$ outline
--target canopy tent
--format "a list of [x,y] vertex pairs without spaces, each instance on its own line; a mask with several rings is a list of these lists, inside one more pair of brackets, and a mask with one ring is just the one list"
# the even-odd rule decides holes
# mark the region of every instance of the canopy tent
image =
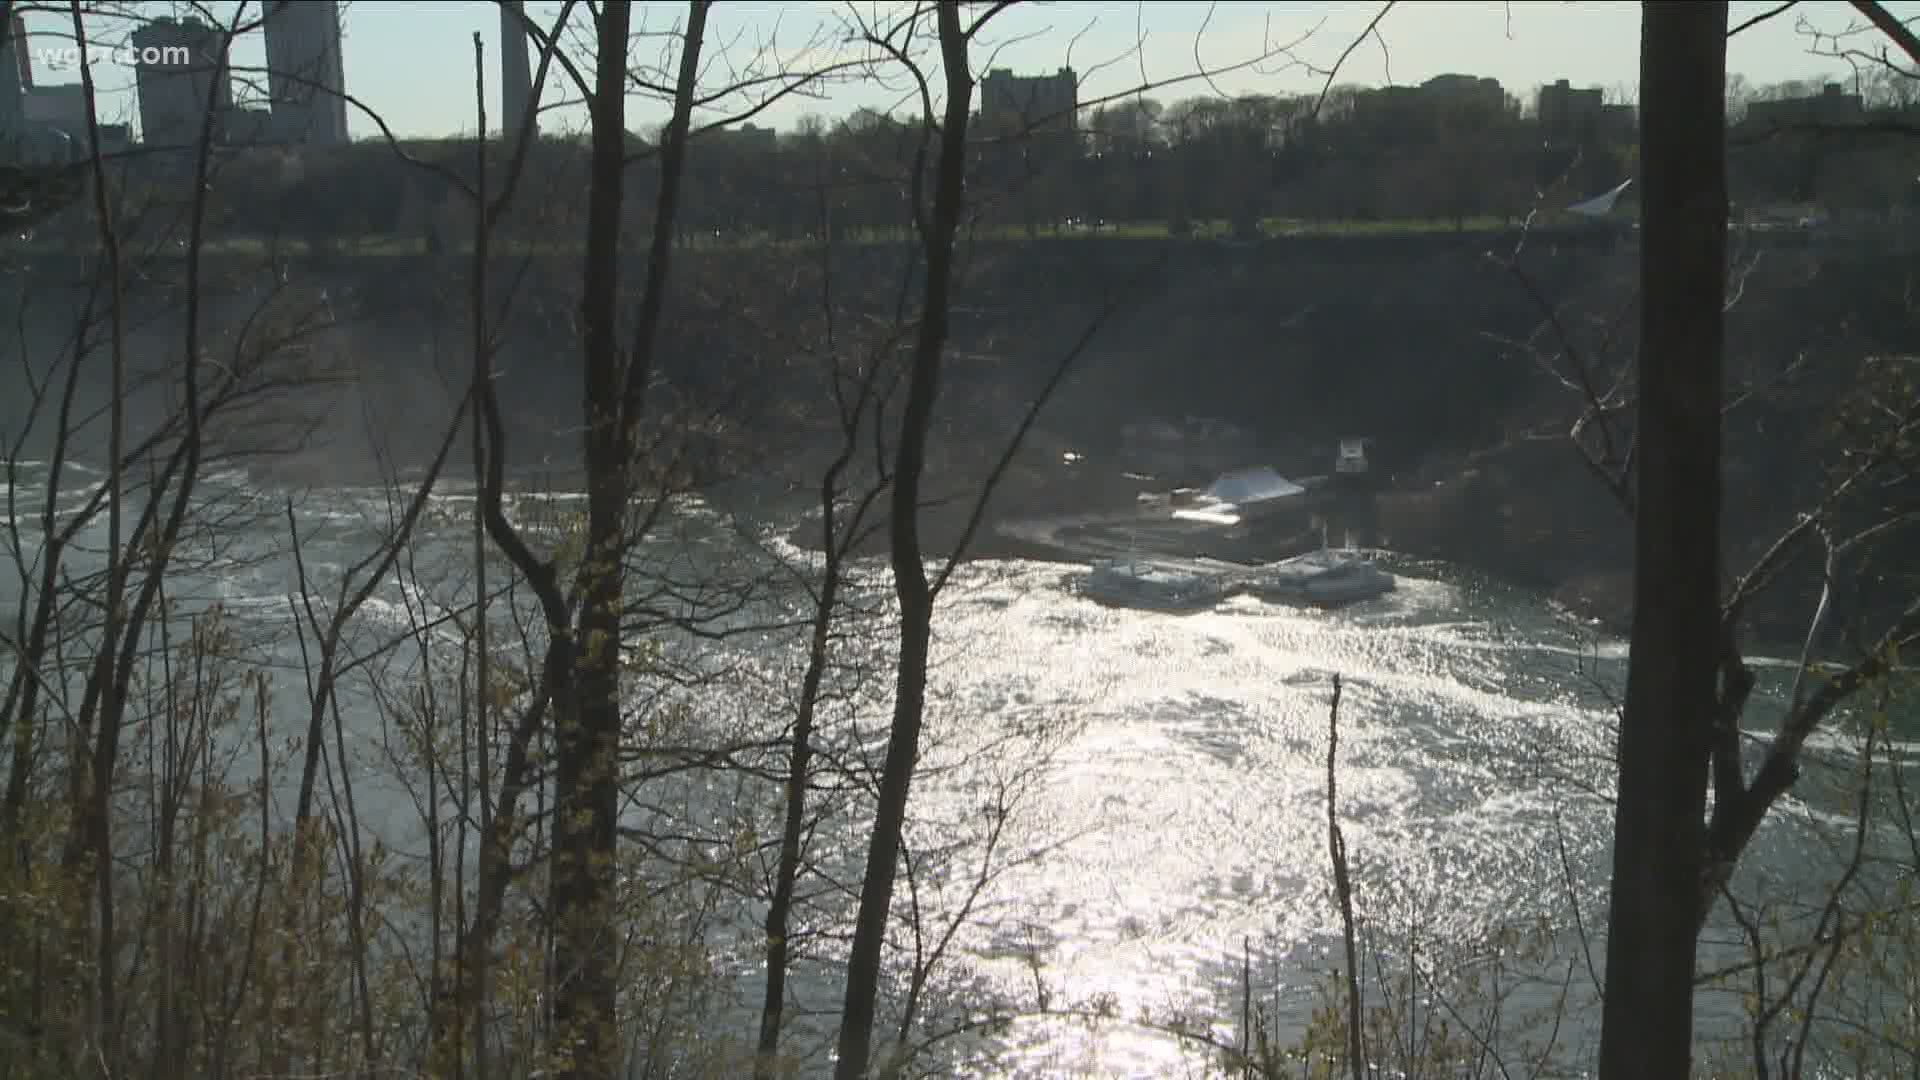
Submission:
[[1192,495],[1192,504],[1174,510],[1171,516],[1177,520],[1228,527],[1238,524],[1242,519],[1241,512],[1302,494],[1308,489],[1286,479],[1268,467],[1252,467],[1224,473],[1205,489]]
[[1587,217],[1598,218],[1611,214],[1620,198],[1633,181],[1629,178],[1610,190],[1601,194],[1566,207],[1568,212]]
[[1253,467],[1223,474],[1203,492],[1204,497],[1217,502],[1238,505],[1303,494],[1307,489],[1286,479],[1269,467]]

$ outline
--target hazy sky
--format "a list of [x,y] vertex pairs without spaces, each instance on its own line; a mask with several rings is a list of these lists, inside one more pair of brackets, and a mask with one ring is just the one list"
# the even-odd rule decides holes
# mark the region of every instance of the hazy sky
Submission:
[[[1136,3],[1024,3],[998,16],[976,54],[976,64],[1039,74],[1070,62],[1082,76],[1081,99],[1124,92],[1146,80],[1167,80],[1276,55],[1216,78],[1157,88],[1150,94],[1166,102],[1209,92],[1299,92],[1318,88],[1327,69],[1381,8],[1375,3],[1152,2]],[[1628,2],[1403,2],[1379,23],[1379,38],[1357,47],[1341,68],[1342,83],[1414,83],[1447,71],[1493,76],[1522,98],[1556,78],[1631,92],[1637,76],[1638,3]],[[404,135],[446,134],[474,129],[471,33],[481,32],[489,58],[489,106],[497,127],[497,7],[481,0],[360,0],[345,5],[344,67],[348,90]],[[858,55],[846,39],[850,17],[900,10],[899,4],[757,3],[719,1],[714,10],[715,66],[708,71],[714,86],[725,80],[724,64],[770,71],[769,55],[800,68]],[[1786,14],[1739,34],[1730,45],[1729,67],[1756,83],[1846,74],[1844,62],[1816,55],[1813,31],[1837,32],[1862,25],[1847,3],[1805,1]],[[884,109],[900,105],[905,84],[898,77],[883,86],[870,79],[825,86],[817,97],[789,97],[763,112],[758,121],[786,129],[807,112],[835,118],[861,105]],[[94,64],[106,120],[132,112],[131,73],[104,58]],[[58,47],[63,19],[40,13],[26,17],[35,49]],[[685,13],[682,4],[640,4],[647,28],[665,28]],[[73,82],[74,70],[52,70],[41,52],[35,65],[38,82]],[[236,66],[261,63],[258,35],[236,46]],[[1770,3],[1734,3],[1734,22],[1777,6]],[[1886,5],[1901,18],[1920,18],[1920,1]],[[580,124],[578,112],[549,117],[548,130]],[[372,121],[349,110],[355,135],[374,134]],[[546,23],[557,6],[530,2],[529,12]],[[658,121],[659,110],[643,104],[635,128]],[[1846,45],[1879,50],[1878,35],[1860,35]],[[124,35],[124,26],[93,30],[109,43]],[[157,15],[170,5],[147,4]]]

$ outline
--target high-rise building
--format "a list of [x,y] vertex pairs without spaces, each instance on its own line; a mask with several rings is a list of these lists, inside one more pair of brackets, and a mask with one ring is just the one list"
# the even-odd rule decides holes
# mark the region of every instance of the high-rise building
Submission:
[[989,128],[1006,131],[1072,133],[1076,130],[1077,78],[1073,68],[1061,66],[1053,76],[1017,76],[1009,69],[993,69],[981,82],[981,119]]
[[[29,42],[22,19],[17,15],[0,26],[0,165],[17,166],[24,164],[61,164],[71,162],[87,143],[86,103],[79,83],[34,86]],[[100,145],[111,152],[124,148],[126,127],[101,124]]]
[[142,142],[149,146],[183,148],[197,145],[211,101],[214,141],[225,141],[224,122],[233,107],[232,89],[223,54],[223,35],[213,27],[192,17],[177,20],[162,17],[140,27],[130,37],[137,54],[136,78]]
[[348,142],[340,15],[337,0],[271,0],[265,23],[265,44],[274,134],[280,140],[300,143],[335,144]]
[[81,143],[86,140],[88,127],[86,102],[83,85],[76,82],[27,87],[23,95],[22,110],[28,123],[45,125],[64,132]]
[[1862,95],[1847,92],[1841,83],[1826,83],[1818,95],[1748,103],[1744,122],[1748,127],[1765,131],[1784,131],[1796,128],[1835,127],[1861,124],[1867,119]]
[[24,120],[23,89],[31,84],[30,52],[21,19],[16,14],[9,25],[0,28],[0,39],[6,47],[0,53],[10,54],[18,63],[8,62],[4,54],[0,56],[0,85],[0,136],[11,136],[17,134]]
[[[507,138],[517,137],[527,106],[533,95],[531,70],[528,53],[528,43],[520,0],[500,3],[501,31],[501,96],[502,104],[501,129]],[[536,114],[527,132],[530,137],[538,133],[538,118]]]
[[1579,145],[1590,141],[1599,136],[1604,105],[1602,89],[1596,88],[1582,89],[1572,87],[1568,79],[1559,79],[1554,84],[1542,86],[1538,93],[1536,110],[1538,122],[1545,142],[1551,145]]
[[11,35],[8,39],[17,64],[20,85],[26,88],[33,88],[33,80],[30,45],[22,16],[14,14],[11,21]]
[[1483,117],[1497,117],[1510,112],[1509,98],[1503,87],[1496,79],[1472,75],[1448,73],[1433,76],[1419,86],[1420,97],[1431,105],[1451,110],[1456,110]]

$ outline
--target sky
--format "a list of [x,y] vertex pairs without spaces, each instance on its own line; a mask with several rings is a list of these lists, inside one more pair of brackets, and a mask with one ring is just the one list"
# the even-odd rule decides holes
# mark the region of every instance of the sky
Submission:
[[[1178,80],[1148,91],[1163,103],[1209,93],[1311,93],[1381,9],[1381,4],[1230,2],[1021,3],[996,16],[975,48],[975,68],[1007,67],[1021,74],[1048,73],[1069,63],[1080,74],[1080,101],[1126,93],[1148,82]],[[1440,73],[1493,76],[1523,100],[1556,79],[1606,88],[1631,101],[1637,76],[1639,4],[1631,2],[1401,0],[1340,65],[1340,83],[1414,84]],[[498,127],[498,10],[486,0],[357,0],[343,4],[345,77],[348,92],[402,136],[452,135],[474,131],[472,33],[480,32],[488,60],[489,113]],[[744,71],[759,75],[810,69],[863,55],[847,36],[853,18],[882,19],[904,8],[899,3],[754,3],[719,0],[713,10],[706,81],[717,88]],[[1864,26],[1848,3],[1805,0],[1788,12],[1736,35],[1729,45],[1729,68],[1756,84],[1849,76],[1844,61],[1817,55],[1815,32],[1836,33]],[[833,120],[861,107],[884,110],[911,107],[907,84],[895,68],[892,77],[843,78],[782,98],[753,117],[754,122],[787,130],[809,113]],[[44,50],[71,44],[70,26],[59,15],[27,15],[39,83],[75,82],[77,71]],[[133,111],[132,72],[103,55],[93,65],[103,120],[126,119]],[[651,30],[670,28],[685,14],[684,4],[636,4],[635,26]],[[263,62],[258,33],[236,43],[233,62],[238,69]],[[584,119],[578,108],[561,108],[542,121],[545,131],[579,128]],[[665,118],[657,103],[636,100],[630,126],[643,130]],[[349,127],[356,137],[377,134],[378,125],[351,106]],[[88,32],[109,45],[125,37],[127,25],[102,23]],[[1733,3],[1733,23],[1779,6],[1774,3]],[[706,119],[738,114],[758,101],[736,97]],[[1885,5],[1902,19],[1920,19],[1920,1]],[[528,14],[549,25],[559,5],[533,2]],[[1846,47],[1880,49],[1877,33],[1846,38]],[[151,3],[140,6],[157,15],[185,5]],[[207,8],[226,17],[237,5],[217,2]],[[569,96],[555,86],[542,99]],[[635,55],[651,57],[644,41]]]

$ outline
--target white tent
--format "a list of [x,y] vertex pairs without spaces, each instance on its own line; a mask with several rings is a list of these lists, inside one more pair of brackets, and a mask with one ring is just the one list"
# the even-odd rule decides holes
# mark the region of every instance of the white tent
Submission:
[[1176,519],[1212,525],[1231,526],[1241,522],[1241,511],[1262,504],[1299,495],[1305,492],[1305,488],[1286,479],[1268,467],[1254,467],[1225,473],[1195,497],[1195,504],[1175,510],[1171,516]]
[[1566,208],[1568,212],[1594,218],[1604,217],[1612,213],[1619,199],[1633,181],[1630,178],[1610,190],[1599,195],[1571,205]]
[[1218,502],[1237,505],[1293,496],[1305,492],[1305,488],[1286,479],[1268,467],[1253,467],[1223,474],[1203,492],[1205,497]]

